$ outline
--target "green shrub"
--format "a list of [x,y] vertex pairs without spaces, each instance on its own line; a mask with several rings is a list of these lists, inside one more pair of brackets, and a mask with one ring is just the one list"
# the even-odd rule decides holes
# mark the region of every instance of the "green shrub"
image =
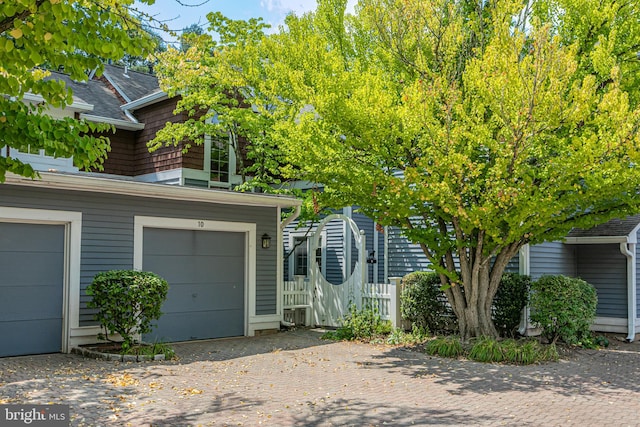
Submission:
[[382,320],[377,310],[367,307],[360,310],[354,304],[350,304],[349,309],[349,313],[342,318],[342,324],[336,331],[329,331],[323,335],[323,338],[335,340],[371,340],[374,338],[387,335],[392,331],[391,323],[386,320]]
[[529,290],[531,282],[529,276],[522,275],[514,273],[505,273],[502,277],[498,290],[493,301],[493,318],[495,326],[501,336],[511,338],[516,337],[523,310],[528,302]]
[[118,333],[123,338],[122,349],[126,352],[135,342],[134,337],[136,333],[144,334],[152,331],[151,322],[161,316],[160,308],[166,298],[168,290],[168,283],[155,273],[126,270],[113,270],[97,274],[85,292],[93,298],[86,304],[91,308],[97,308],[98,312],[95,317],[99,321],[104,332],[105,339],[109,340],[108,333]]
[[503,353],[504,361],[511,364],[526,365],[546,361],[556,361],[559,357],[555,344],[547,345],[542,345],[536,340],[524,340],[520,341],[512,340],[506,340],[501,342]]
[[503,350],[499,342],[495,338],[479,337],[475,342],[471,348],[468,355],[470,359],[481,362],[500,362],[504,360]]
[[544,276],[532,284],[531,307],[530,319],[542,328],[542,334],[553,344],[559,339],[568,344],[584,346],[592,345],[591,333],[589,328],[596,315],[597,297],[595,288],[583,280],[564,276]]
[[402,280],[403,288],[401,294],[401,311],[403,318],[410,321],[419,328],[431,331],[433,333],[448,333],[457,331],[457,321],[444,293],[441,289],[441,283],[438,273],[432,272],[416,272],[406,275]]
[[446,336],[442,337],[437,337],[427,342],[425,348],[426,353],[443,357],[456,358],[465,354],[464,348],[458,336]]
[[430,336],[429,331],[419,328],[415,325],[412,326],[412,331],[407,332],[401,328],[394,328],[388,336],[385,343],[392,345],[408,345],[412,344],[421,343],[427,340]]

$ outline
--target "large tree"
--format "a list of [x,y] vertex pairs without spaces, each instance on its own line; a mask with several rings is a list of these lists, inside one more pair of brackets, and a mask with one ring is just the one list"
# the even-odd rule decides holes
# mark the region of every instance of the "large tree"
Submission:
[[[93,0],[89,1],[43,0],[10,0],[0,2],[0,147],[7,147],[8,155],[0,158],[0,182],[4,181],[7,171],[32,178],[37,175],[30,166],[10,156],[12,149],[28,152],[44,150],[45,154],[54,157],[72,157],[75,165],[83,169],[100,168],[109,148],[108,138],[90,136],[94,131],[106,130],[105,126],[74,119],[54,119],[45,113],[49,107],[63,108],[73,103],[72,94],[62,81],[49,78],[49,70],[63,69],[73,80],[86,81],[90,70],[101,72],[103,62],[109,59],[118,60],[126,54],[138,56],[153,48],[153,40],[141,27],[141,21],[134,16],[134,0]],[[25,94],[35,95],[30,100],[25,102]],[[149,3],[153,0],[141,0]]]
[[354,16],[345,14],[346,0],[321,0],[315,13],[289,17],[278,33],[264,39],[261,48],[266,83],[255,82],[262,94],[271,92],[269,113],[274,121],[275,144],[283,151],[297,178],[324,184],[320,202],[331,207],[354,205],[381,224],[399,227],[410,240],[419,244],[441,278],[444,290],[458,318],[463,339],[497,333],[491,319],[491,305],[505,267],[523,245],[563,238],[573,227],[588,227],[638,211],[640,200],[639,108],[640,2],[632,0],[492,0],[360,0]]

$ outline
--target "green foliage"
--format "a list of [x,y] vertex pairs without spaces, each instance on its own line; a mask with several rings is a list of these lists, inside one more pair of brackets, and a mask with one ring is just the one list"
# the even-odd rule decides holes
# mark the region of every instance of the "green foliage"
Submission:
[[[99,0],[88,2],[21,0],[0,3],[0,103],[0,145],[27,152],[42,150],[50,157],[73,157],[74,164],[81,169],[100,168],[109,147],[107,138],[88,136],[97,130],[104,131],[112,128],[80,120],[70,119],[56,120],[47,115],[47,107],[65,108],[73,102],[71,91],[60,81],[46,78],[50,75],[44,68],[57,69],[62,66],[72,80],[87,81],[87,70],[97,69],[97,74],[101,73],[103,61],[110,59],[117,60],[128,54],[139,56],[152,51],[153,39],[142,30],[140,20],[134,16],[134,0]],[[0,158],[0,182],[4,181],[7,172],[30,177],[38,176],[30,166],[12,158]],[[32,102],[25,99],[26,93],[36,96]],[[142,0],[148,4],[152,0]]]
[[369,341],[375,338],[381,337],[389,334],[392,330],[390,322],[382,319],[376,310],[369,307],[366,307],[360,310],[353,303],[349,307],[349,313],[343,317],[341,326],[336,331],[329,331],[324,334],[322,338],[336,340],[362,340]]
[[504,357],[501,345],[495,338],[481,337],[473,341],[475,342],[469,351],[468,355],[470,359],[481,362],[503,362]]
[[595,318],[596,313],[597,299],[595,288],[583,280],[564,276],[543,276],[532,284],[531,307],[530,319],[542,328],[542,333],[550,342],[554,343],[559,339],[570,345],[589,346],[593,345],[590,329],[591,324]]
[[[209,135],[237,135],[249,139],[256,183],[279,185],[286,179],[318,183],[324,187],[317,200],[318,206],[336,208],[354,205],[379,224],[398,227],[411,242],[419,244],[434,269],[448,277],[444,291],[459,320],[460,333],[465,341],[474,335],[496,336],[489,309],[506,265],[522,246],[562,238],[574,227],[585,228],[638,211],[640,172],[640,61],[635,60],[640,42],[639,0],[631,0],[620,7],[616,0],[567,0],[464,2],[449,0],[361,0],[354,15],[346,14],[346,0],[319,0],[316,11],[300,16],[291,15],[275,34],[265,35],[261,21],[233,21],[214,13],[208,17],[220,40],[197,38],[186,53],[169,53],[160,81],[168,92],[190,87],[178,109],[191,118],[182,126],[171,126],[155,141],[160,145]],[[238,108],[238,97],[253,109]],[[206,122],[217,114],[216,125]]]
[[457,327],[455,315],[447,301],[444,293],[441,289],[442,284],[438,273],[434,272],[415,272],[407,275],[401,280],[403,286],[400,299],[402,317],[410,321],[419,328],[423,328],[434,333],[443,333],[455,331]]
[[152,328],[151,322],[161,316],[161,306],[166,298],[168,290],[168,283],[155,273],[126,270],[113,270],[105,272],[98,273],[85,292],[93,298],[86,304],[91,308],[97,308],[96,320],[100,322],[106,340],[109,333],[119,333],[123,339],[122,348],[125,352],[129,350],[135,342],[134,333],[144,334],[151,332]]
[[519,340],[509,339],[502,341],[498,341],[493,338],[483,337],[475,341],[468,354],[470,359],[481,362],[490,363],[504,362],[512,364],[525,365],[547,361],[554,361],[558,359],[558,355],[557,350],[554,344],[543,346],[536,340]]
[[126,351],[123,350],[122,354],[131,354],[149,356],[153,356],[161,354],[165,356],[165,360],[169,360],[175,358],[175,352],[171,346],[165,343],[159,342],[155,342],[151,344],[141,344],[135,345],[130,348]]
[[459,357],[465,354],[465,350],[460,340],[460,336],[446,336],[442,337],[437,337],[427,342],[425,346],[425,353],[432,355],[436,355],[444,357],[455,358]]
[[530,277],[514,273],[504,273],[493,302],[493,321],[501,337],[505,337],[514,338],[517,334],[518,327],[520,323],[523,309],[527,306],[529,295],[529,290],[531,282]]
[[[485,319],[506,264],[523,245],[562,238],[574,227],[585,228],[638,211],[640,199],[636,196],[640,179],[639,123],[640,63],[635,59],[640,42],[639,3],[635,0],[618,7],[615,0],[600,2],[565,0],[535,2],[535,8],[519,0],[501,0],[489,2],[362,0],[354,15],[347,15],[343,0],[321,0],[315,12],[299,16],[290,15],[278,33],[265,37],[258,47],[262,60],[256,73],[256,104],[270,106],[263,114],[273,118],[272,137],[287,163],[284,176],[325,184],[319,204],[336,208],[353,204],[380,224],[399,227],[410,241],[419,244],[436,270],[450,273],[447,297],[461,320],[460,332],[465,339],[476,333],[492,336],[497,332]],[[617,23],[624,23],[625,33],[618,32]],[[478,300],[476,306],[467,309],[466,303]],[[481,298],[466,298],[470,293]]]
[[490,337],[481,337],[474,340],[470,347],[464,346],[457,335],[437,338],[426,343],[425,350],[428,354],[451,358],[466,357],[472,360],[485,363],[505,363],[523,365],[558,360],[559,356],[555,345],[542,345],[536,340],[518,340],[510,339],[499,341]]
[[392,345],[411,345],[421,343],[427,340],[431,335],[428,330],[422,329],[413,324],[411,332],[407,332],[401,328],[394,328],[389,334],[386,339],[386,343]]

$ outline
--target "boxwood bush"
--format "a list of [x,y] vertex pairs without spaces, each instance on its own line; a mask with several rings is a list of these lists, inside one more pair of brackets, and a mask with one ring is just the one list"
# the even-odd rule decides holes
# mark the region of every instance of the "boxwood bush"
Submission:
[[403,288],[401,294],[401,313],[403,318],[410,321],[416,326],[421,329],[425,329],[435,334],[442,333],[451,333],[458,330],[457,320],[453,311],[446,298],[444,293],[440,288],[442,287],[438,273],[434,272],[414,272],[403,277],[402,282]]
[[590,326],[596,316],[597,297],[595,287],[580,279],[560,275],[556,276],[544,276],[532,284],[531,307],[530,319],[541,327],[543,336],[553,343],[559,339],[568,344],[574,345],[587,346],[591,345],[591,337]]
[[504,273],[497,292],[493,301],[493,318],[495,326],[501,336],[508,338],[516,338],[518,329],[521,319],[523,309],[527,306],[531,281],[529,276],[512,273]]
[[123,339],[121,348],[125,351],[135,343],[134,337],[136,333],[144,334],[152,331],[151,322],[161,316],[161,305],[165,301],[168,290],[168,284],[164,279],[154,273],[128,270],[112,270],[98,273],[85,292],[93,298],[87,304],[89,308],[97,308],[96,320],[100,322],[104,335],[104,339],[110,340],[108,333],[118,333]]

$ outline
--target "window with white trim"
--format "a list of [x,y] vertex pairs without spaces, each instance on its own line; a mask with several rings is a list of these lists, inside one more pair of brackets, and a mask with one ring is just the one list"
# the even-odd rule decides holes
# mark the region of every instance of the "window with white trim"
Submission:
[[[291,274],[308,277],[310,272],[311,264],[309,255],[312,238],[305,236],[292,236],[291,243],[293,252],[291,255],[292,263]],[[324,242],[323,236],[321,236],[319,240],[319,246],[314,253],[315,259],[319,266],[321,272],[324,272],[323,252]]]

